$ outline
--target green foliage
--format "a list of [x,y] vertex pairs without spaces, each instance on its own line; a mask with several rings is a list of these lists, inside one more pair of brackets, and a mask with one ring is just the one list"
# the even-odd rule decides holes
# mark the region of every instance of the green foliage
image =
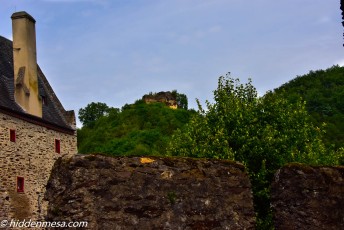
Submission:
[[310,164],[337,164],[338,160],[334,153],[326,151],[320,137],[322,133],[321,129],[313,126],[305,107],[305,103],[300,100],[295,100],[295,103],[291,103],[282,96],[271,92],[262,97],[257,97],[257,92],[250,81],[245,84],[240,84],[239,80],[230,78],[228,73],[227,77],[219,77],[218,87],[214,92],[214,103],[206,102],[207,107],[205,111],[198,102],[199,109],[198,114],[192,117],[189,123],[174,134],[168,148],[168,154],[176,156],[208,157],[229,159],[239,161],[247,166],[252,181],[256,210],[258,214],[258,228],[265,229],[272,226],[269,202],[269,185],[276,170],[288,162],[302,162]]
[[107,116],[101,116],[94,122],[92,126],[85,126],[78,130],[78,149],[80,153],[105,153],[109,155],[165,155],[167,144],[171,136],[177,128],[180,128],[187,123],[192,112],[187,110],[178,110],[171,109],[162,103],[145,104],[142,100],[137,100],[133,105],[124,105],[121,110],[112,108],[108,110]]
[[93,102],[89,104],[84,108],[81,108],[79,111],[79,119],[85,127],[86,126],[92,126],[95,122],[97,120],[102,117],[108,113],[109,113],[110,109],[105,103],[97,102],[98,103]]
[[[319,152],[325,150],[320,139],[321,129],[313,126],[305,109],[305,104],[300,100],[293,104],[290,103],[285,99],[271,92],[260,98],[257,95],[256,89],[252,86],[251,81],[244,85],[239,83],[238,79],[219,77],[218,89],[214,91],[214,104],[207,102],[207,110],[205,111],[199,103],[199,114],[192,117],[190,123],[185,126],[184,129],[176,132],[169,147],[169,153],[172,155],[181,155],[199,157],[210,157],[231,159],[241,161],[251,165],[260,165],[263,159],[268,164],[279,166],[286,162],[296,161],[300,161],[317,163],[318,155],[315,158],[313,152]],[[253,171],[258,172],[260,167]]]
[[181,93],[178,93],[177,90],[173,90],[172,92],[172,96],[176,99],[178,108],[180,109],[184,109],[187,110],[188,108],[188,99],[186,95]]
[[299,76],[275,90],[275,94],[280,94],[291,102],[293,103],[301,97],[306,101],[306,108],[312,118],[312,121],[316,126],[321,127],[325,122],[326,126],[324,128],[326,135],[323,135],[323,139],[327,147],[332,147],[336,150],[344,146],[344,67],[334,66],[325,70],[311,71],[307,74],[303,76]]

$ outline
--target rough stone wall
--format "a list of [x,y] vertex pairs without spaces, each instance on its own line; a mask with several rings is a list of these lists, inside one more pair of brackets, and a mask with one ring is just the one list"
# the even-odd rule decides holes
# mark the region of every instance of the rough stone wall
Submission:
[[243,165],[228,161],[182,158],[162,158],[118,157],[114,158],[102,156],[88,155],[77,155],[71,158],[61,158],[56,162],[49,180],[45,197],[49,202],[48,215],[47,219],[51,221],[89,221],[88,229],[231,229],[254,229],[255,221],[250,182]]
[[[39,220],[45,217],[47,209],[47,202],[43,200],[45,189],[50,173],[55,162],[58,158],[64,155],[71,156],[77,153],[77,143],[76,136],[61,133],[0,113],[0,219],[14,219],[19,220],[26,219]],[[24,192],[17,192],[17,177],[24,177]],[[16,141],[11,143],[10,139],[10,129],[16,130]],[[60,139],[60,154],[55,152],[55,139]]]
[[299,229],[321,229],[332,230],[344,229],[344,167],[314,167],[298,164],[291,164],[282,168],[276,173],[272,187],[272,205],[274,213],[275,225],[276,229],[290,230]]

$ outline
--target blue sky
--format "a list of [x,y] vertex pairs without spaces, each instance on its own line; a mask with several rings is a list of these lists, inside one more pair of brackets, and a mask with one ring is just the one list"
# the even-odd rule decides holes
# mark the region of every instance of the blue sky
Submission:
[[251,78],[260,95],[275,88],[299,75],[307,74],[310,70],[324,69],[336,64],[344,65],[341,16],[339,0],[257,0],[253,1],[233,0],[0,0],[0,35],[11,39],[12,33],[10,15],[16,11],[26,11],[36,19],[37,47],[38,62],[65,108],[77,111],[91,102],[104,102],[110,106],[120,107],[127,103],[132,103],[146,93],[164,91],[176,89],[188,96],[190,107],[196,107],[195,97],[203,101],[212,99],[212,91],[216,89],[218,77],[231,71],[233,77],[240,78],[243,83]]

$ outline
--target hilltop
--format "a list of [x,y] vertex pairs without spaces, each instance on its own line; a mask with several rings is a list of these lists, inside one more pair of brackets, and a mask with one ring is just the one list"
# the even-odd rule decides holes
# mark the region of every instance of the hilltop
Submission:
[[165,155],[167,143],[175,130],[185,125],[189,120],[191,116],[196,111],[179,108],[170,108],[169,104],[164,102],[160,103],[147,103],[142,100],[138,100],[133,104],[126,104],[121,109],[111,108],[104,110],[104,114],[91,123],[78,130],[78,145],[79,153],[104,153],[110,155]]
[[325,122],[324,128],[326,132],[323,136],[324,141],[327,146],[331,146],[337,149],[344,146],[344,67],[334,66],[325,70],[310,71],[307,75],[298,76],[294,79],[284,84],[273,91],[277,94],[283,94],[292,104],[301,97],[306,103],[306,108],[312,118],[313,123],[317,126],[321,128]]

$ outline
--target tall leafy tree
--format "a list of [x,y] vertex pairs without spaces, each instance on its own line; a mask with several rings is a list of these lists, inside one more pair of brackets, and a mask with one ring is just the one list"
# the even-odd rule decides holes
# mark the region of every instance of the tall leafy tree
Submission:
[[78,115],[79,119],[84,126],[92,126],[96,120],[105,115],[109,113],[110,107],[108,107],[105,103],[97,102],[93,102],[89,104],[84,108],[81,108],[79,111]]
[[269,202],[269,185],[275,171],[287,162],[303,162],[312,164],[325,163],[338,163],[334,156],[326,152],[320,137],[321,133],[321,128],[312,125],[305,107],[305,103],[300,100],[292,104],[284,98],[271,92],[262,97],[257,97],[257,92],[250,79],[247,84],[241,84],[239,80],[231,78],[227,73],[227,77],[219,77],[218,87],[214,92],[214,103],[206,102],[207,107],[205,111],[198,101],[199,111],[183,129],[177,131],[173,136],[168,148],[168,154],[176,156],[209,157],[235,160],[244,163],[247,167],[252,181],[256,208],[258,215],[258,228],[267,229],[272,226]]
[[186,95],[184,94],[178,93],[176,99],[178,107],[179,108],[187,110],[188,108],[188,99]]
[[[291,103],[283,98],[271,92],[262,97],[257,97],[257,92],[250,80],[245,84],[240,84],[239,80],[228,77],[220,77],[217,90],[214,91],[214,99],[215,103],[206,102],[207,106],[205,111],[197,100],[199,107],[198,113],[184,128],[174,135],[174,139],[178,139],[178,141],[172,141],[169,150],[171,155],[192,155],[196,157],[210,157],[231,159],[242,161],[248,163],[253,159],[260,161],[275,155],[287,161],[315,161],[313,155],[323,150],[322,143],[320,139],[321,129],[313,126],[305,108],[305,103],[300,100],[296,103]],[[274,149],[274,154],[270,154],[270,149]],[[217,150],[222,148],[222,152]],[[194,145],[191,145],[191,139]]]
[[177,90],[173,90],[171,93],[172,95],[176,100],[178,108],[187,110],[188,108],[188,99],[186,95],[181,93],[178,93]]

